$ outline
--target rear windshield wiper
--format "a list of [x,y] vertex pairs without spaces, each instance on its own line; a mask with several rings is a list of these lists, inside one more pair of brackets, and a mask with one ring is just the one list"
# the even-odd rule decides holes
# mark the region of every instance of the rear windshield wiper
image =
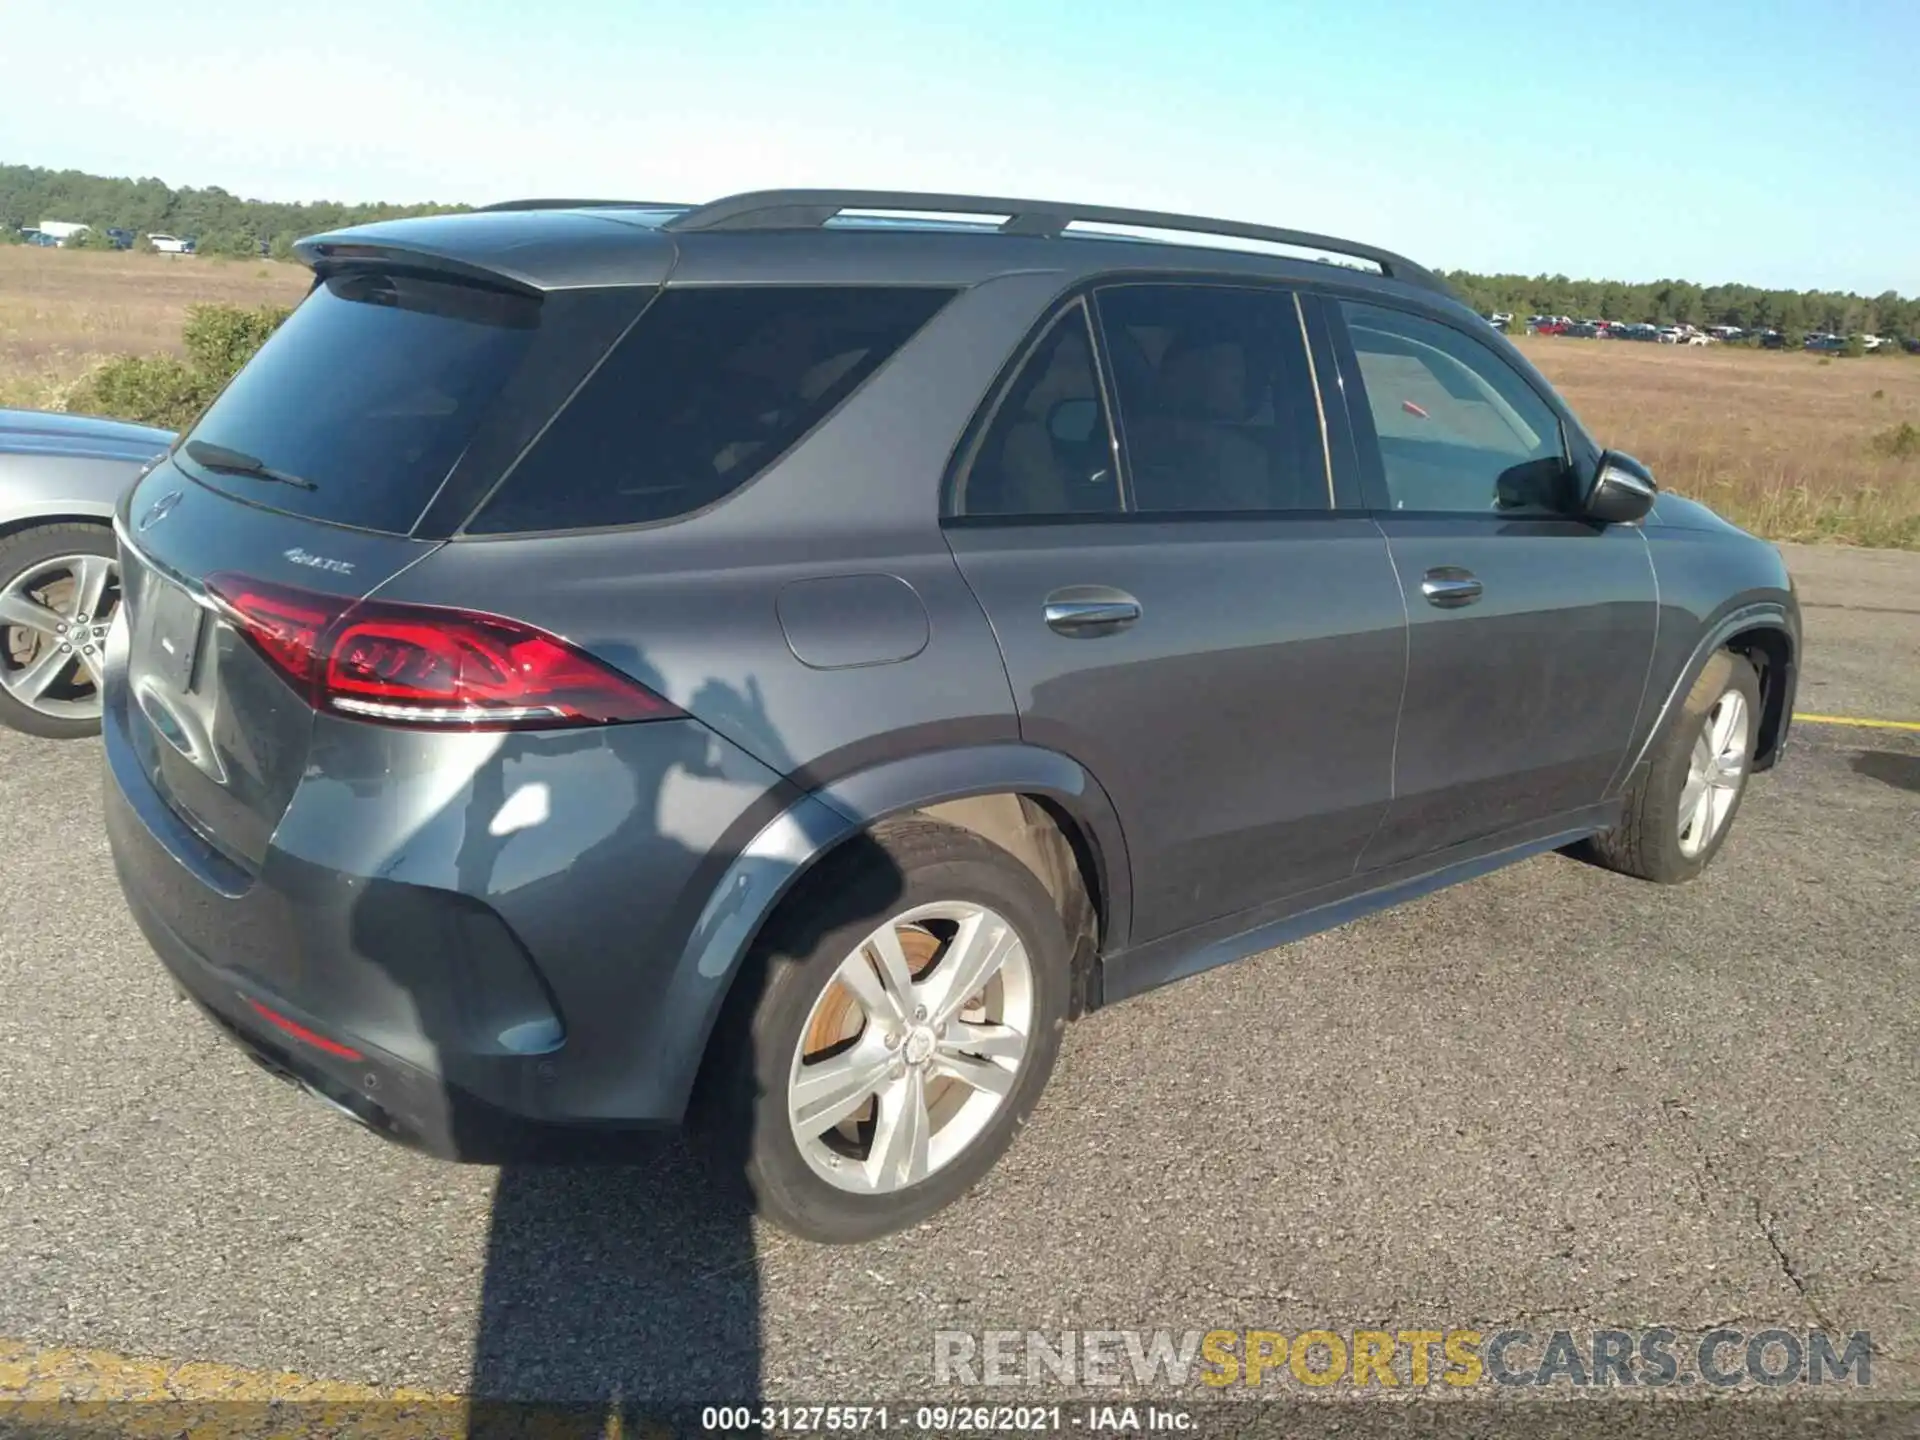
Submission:
[[210,442],[189,439],[184,447],[190,459],[210,470],[244,476],[288,485],[307,491],[318,490],[317,484],[311,480],[274,469],[255,456]]

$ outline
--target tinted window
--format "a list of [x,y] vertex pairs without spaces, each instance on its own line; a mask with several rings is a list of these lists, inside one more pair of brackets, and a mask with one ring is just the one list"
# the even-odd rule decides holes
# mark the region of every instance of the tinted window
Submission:
[[1121,432],[1124,436],[1134,509],[1144,512],[1228,512],[1325,510],[1331,505],[1325,447],[1318,404],[1296,303],[1289,293],[1202,286],[1131,285],[1100,291],[1098,304],[1112,365]]
[[467,529],[487,533],[626,525],[674,518],[718,500],[747,482],[807,433],[919,329],[952,293],[924,288],[730,287],[670,289],[657,298],[517,466]]
[[1098,383],[1086,313],[1077,303],[1060,317],[1033,350],[1009,386],[963,480],[955,507],[958,513],[974,516],[1035,516],[1112,512],[1120,510],[1110,425]]
[[1377,438],[1389,505],[1394,509],[1480,513],[1534,508],[1560,509],[1567,477],[1559,416],[1515,370],[1490,349],[1446,325],[1398,311],[1342,301]]
[[409,530],[468,442],[492,399],[524,355],[540,321],[538,300],[459,283],[362,272],[332,277],[317,287],[216,400],[192,431],[194,440],[254,459],[313,488],[207,469],[183,455],[180,462],[205,483],[259,504],[331,522],[396,533]]

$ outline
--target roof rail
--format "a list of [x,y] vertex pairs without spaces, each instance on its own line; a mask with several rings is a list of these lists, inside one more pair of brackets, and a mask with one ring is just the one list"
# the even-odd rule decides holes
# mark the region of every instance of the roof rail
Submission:
[[634,208],[683,211],[695,208],[683,203],[598,199],[556,198],[531,198],[503,201],[476,207],[474,213],[506,212],[588,208]]
[[912,192],[795,189],[741,193],[695,207],[665,223],[664,229],[677,232],[819,228],[846,210],[882,210],[1006,216],[998,228],[1001,233],[1058,238],[1076,221],[1185,232],[1277,243],[1365,260],[1378,266],[1384,276],[1443,294],[1452,293],[1436,274],[1402,255],[1359,242],[1305,231],[1179,214],[1052,201]]

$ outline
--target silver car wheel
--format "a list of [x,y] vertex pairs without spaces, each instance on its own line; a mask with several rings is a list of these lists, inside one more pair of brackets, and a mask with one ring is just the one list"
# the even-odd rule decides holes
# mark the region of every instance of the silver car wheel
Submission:
[[116,566],[113,559],[93,554],[70,554],[38,562],[6,581],[0,591],[0,687],[16,701],[42,715],[59,720],[98,720],[101,713],[102,656],[111,620],[120,600]]
[[1015,1086],[1028,1051],[1035,1012],[1033,973],[1025,944],[1007,919],[979,904],[955,901],[916,906],[879,926],[840,964],[809,1013],[791,1064],[787,1101],[793,1140],[812,1171],[841,1190],[884,1195],[912,1186],[956,1160],[983,1132]]
[[1729,689],[1709,711],[1690,755],[1688,776],[1679,801],[1679,845],[1682,854],[1690,859],[1699,855],[1724,826],[1744,783],[1749,746],[1750,710],[1741,692]]

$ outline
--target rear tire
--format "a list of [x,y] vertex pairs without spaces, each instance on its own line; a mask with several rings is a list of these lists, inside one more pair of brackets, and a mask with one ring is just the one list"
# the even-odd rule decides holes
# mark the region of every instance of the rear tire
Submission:
[[[776,912],[737,981],[705,1068],[696,1134],[727,1179],[744,1179],[757,1210],[796,1236],[825,1243],[859,1243],[910,1226],[960,1198],[988,1171],[1023,1126],[1048,1079],[1068,1013],[1071,971],[1065,927],[1047,890],[1024,864],[972,832],[916,818],[886,823],[828,858]],[[889,935],[898,947],[890,967],[879,955]]]
[[[112,532],[102,524],[59,522],[28,527],[0,540],[0,605],[9,613],[0,613],[0,725],[47,739],[76,739],[100,733],[100,690],[82,664],[80,647],[91,643],[96,661],[104,649],[104,636],[93,633],[105,623],[100,614],[87,614],[85,626],[61,634],[52,629],[53,621],[74,628],[81,612],[71,603],[96,562],[107,561],[105,584],[95,599],[109,617],[118,600],[117,557]],[[42,675],[36,667],[44,660],[57,660],[59,644],[74,644],[70,659],[55,673]],[[15,608],[22,615],[39,612],[46,626],[8,622]]]
[[1715,857],[1730,831],[1750,778],[1762,711],[1759,679],[1748,659],[1724,649],[1709,659],[1671,724],[1655,742],[1628,790],[1620,823],[1588,841],[1586,854],[1602,866],[1659,883],[1683,883],[1697,877]]

